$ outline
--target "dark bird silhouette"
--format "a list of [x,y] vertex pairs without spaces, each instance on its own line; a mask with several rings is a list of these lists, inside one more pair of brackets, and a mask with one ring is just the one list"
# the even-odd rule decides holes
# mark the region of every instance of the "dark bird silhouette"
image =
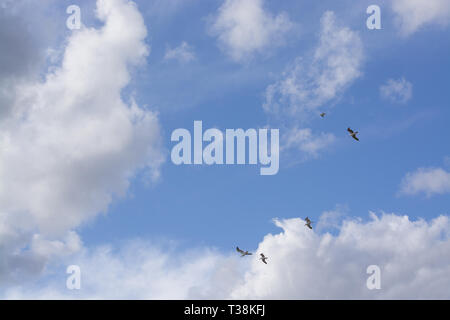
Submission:
[[251,255],[253,254],[247,251],[245,251],[245,252],[238,247],[236,247],[236,249],[241,255],[241,257],[243,257],[247,255]]
[[319,115],[323,118],[324,118],[326,114],[327,113],[323,112]]
[[311,230],[312,228],[311,224],[314,223],[307,217],[305,218],[306,224],[305,225],[309,227]]
[[265,254],[261,253],[260,255],[262,256],[258,259],[262,260],[263,263],[267,264],[266,260],[269,258],[263,255]]
[[354,132],[352,129],[348,128],[347,131],[349,132],[350,136],[354,138],[355,140],[359,141],[358,137],[356,136],[358,133],[358,131]]

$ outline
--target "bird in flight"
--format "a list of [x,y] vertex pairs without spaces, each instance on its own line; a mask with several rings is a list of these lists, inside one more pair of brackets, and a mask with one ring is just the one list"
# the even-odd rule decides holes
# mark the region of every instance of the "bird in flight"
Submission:
[[326,114],[327,113],[323,112],[319,115],[323,118],[324,118]]
[[348,128],[347,131],[349,132],[350,136],[354,138],[355,140],[359,141],[358,137],[355,135],[358,134],[358,131],[354,132],[352,129]]
[[311,230],[312,228],[311,224],[314,223],[307,217],[305,218],[306,224],[305,225],[309,227]]
[[251,255],[253,254],[247,251],[245,251],[245,252],[238,247],[236,247],[236,249],[241,255],[241,257],[243,257],[247,255]]
[[267,264],[266,260],[269,258],[263,255],[265,254],[261,253],[260,256],[261,254],[260,261],[261,259],[263,263]]

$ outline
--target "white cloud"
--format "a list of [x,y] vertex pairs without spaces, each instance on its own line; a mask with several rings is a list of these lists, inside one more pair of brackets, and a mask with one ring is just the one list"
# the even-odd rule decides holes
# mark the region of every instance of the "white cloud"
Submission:
[[210,29],[211,34],[218,37],[219,43],[225,52],[230,55],[233,60],[238,61],[246,61],[251,58],[257,53],[259,54],[268,52],[274,47],[282,44],[284,36],[293,26],[286,14],[282,13],[274,16],[264,8],[264,0],[226,0],[218,10],[218,13]]
[[418,168],[415,172],[407,173],[402,181],[400,190],[400,194],[413,195],[421,193],[425,193],[429,197],[435,194],[443,194],[450,193],[450,173],[441,168]]
[[325,110],[324,105],[328,104],[327,109],[333,101],[338,99],[348,86],[361,75],[361,70],[363,59],[363,50],[362,43],[357,33],[338,24],[334,12],[326,11],[321,19],[321,29],[319,35],[319,42],[312,56],[305,58],[297,57],[293,63],[287,67],[280,80],[266,87],[263,109],[269,114],[284,123],[287,128],[283,139],[284,143],[282,147],[285,151],[290,149],[300,151],[310,157],[317,157],[319,152],[333,144],[336,138],[333,134],[327,133],[314,134],[310,128],[298,129],[298,122],[308,122],[313,116],[317,118],[320,112]]
[[413,90],[413,85],[403,77],[397,80],[393,79],[388,79],[386,83],[380,87],[380,93],[381,97],[395,103],[405,104],[407,102],[411,99]]
[[305,156],[314,158],[318,156],[320,152],[335,142],[336,138],[333,134],[327,133],[314,134],[310,128],[301,129],[295,127],[287,130],[283,136],[283,144],[281,147],[282,150],[293,149],[300,151],[305,154]]
[[7,276],[13,260],[28,257],[41,260],[40,266],[44,265],[46,254],[76,248],[70,231],[101,212],[105,213],[113,198],[126,195],[129,182],[138,170],[148,170],[150,175],[157,177],[163,159],[160,144],[160,131],[157,115],[151,111],[142,109],[133,102],[127,103],[122,99],[121,92],[130,82],[130,68],[143,62],[149,51],[144,41],[147,32],[143,19],[134,3],[123,0],[98,0],[96,16],[105,24],[98,29],[86,28],[76,31],[68,38],[61,66],[54,68],[46,76],[44,81],[36,82],[31,81],[20,87],[11,108],[10,116],[4,120],[0,129],[0,248],[0,278]]
[[184,299],[188,297],[202,295],[203,290],[211,286],[221,289],[220,295],[227,291],[227,287],[231,288],[239,274],[234,274],[238,269],[238,259],[234,257],[226,257],[211,249],[203,249],[189,250],[181,253],[176,251],[172,246],[160,246],[141,241],[135,240],[118,249],[110,246],[103,246],[90,250],[86,249],[74,257],[69,258],[70,264],[74,263],[80,267],[81,273],[81,291],[77,292],[69,291],[57,283],[64,284],[67,275],[63,273],[56,279],[52,280],[46,288],[34,289],[8,288],[6,298],[21,298],[25,296],[29,296],[34,299],[85,298],[92,299],[120,299],[126,297],[130,299]]
[[[448,298],[449,294],[446,288],[450,281],[450,256],[442,254],[450,248],[450,226],[448,217],[441,216],[430,223],[421,220],[413,222],[404,216],[386,214],[379,218],[372,215],[372,220],[366,223],[355,221],[345,221],[338,235],[334,236],[329,234],[319,235],[306,229],[302,220],[296,219],[277,221],[276,224],[283,229],[283,233],[266,236],[258,248],[258,252],[263,252],[272,257],[271,265],[267,268],[254,261],[245,278],[245,284],[237,288],[231,295],[236,298],[277,299],[366,299],[375,298],[379,299]],[[381,290],[369,291],[366,286],[366,268],[373,264],[381,267]]]
[[[275,224],[283,230],[279,233],[266,235],[259,244],[255,254],[263,253],[270,258],[265,266],[256,256],[241,258],[234,252],[225,255],[209,249],[190,250],[183,253],[149,244],[135,242],[117,251],[109,247],[86,250],[75,260],[81,268],[82,278],[82,289],[75,292],[62,288],[67,275],[63,274],[47,283],[45,287],[11,287],[3,291],[3,298],[10,299],[35,298],[88,298],[179,299],[422,299],[449,299],[450,271],[450,220],[447,216],[440,216],[429,222],[422,220],[412,221],[406,216],[384,213],[379,217],[372,213],[368,222],[346,219],[338,228],[338,234],[334,235],[328,233],[320,234],[305,227],[303,219],[276,220]],[[381,290],[370,290],[365,286],[369,275],[365,272],[369,265],[378,265],[381,270]]]
[[164,60],[169,60],[174,59],[182,63],[186,63],[195,60],[195,55],[193,49],[190,45],[183,41],[178,47],[172,49],[168,48],[165,53]]
[[363,60],[363,50],[362,43],[357,33],[346,27],[339,26],[334,13],[329,11],[322,16],[321,23],[320,40],[312,58],[304,59],[299,57],[294,62],[283,74],[283,78],[266,89],[266,100],[263,106],[266,112],[286,117],[294,117],[303,119],[311,112],[317,113],[317,108],[339,97],[346,88],[356,79],[361,76],[361,68]]
[[348,210],[347,206],[338,204],[333,210],[323,212],[316,226],[316,230],[320,232],[331,229],[340,229],[342,222],[347,215]]
[[448,26],[450,19],[450,2],[447,0],[392,0],[390,3],[392,9],[397,16],[397,20],[401,34],[408,36],[425,26],[435,24],[442,26]]

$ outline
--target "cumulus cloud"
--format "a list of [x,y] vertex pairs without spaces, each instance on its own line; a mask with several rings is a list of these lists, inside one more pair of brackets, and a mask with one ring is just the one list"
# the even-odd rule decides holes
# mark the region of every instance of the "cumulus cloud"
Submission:
[[313,56],[306,59],[299,57],[287,69],[283,74],[281,79],[266,88],[264,110],[269,113],[287,117],[306,118],[308,113],[317,112],[317,108],[337,98],[356,79],[361,76],[361,70],[363,59],[363,49],[361,40],[357,33],[346,27],[338,26],[334,12],[327,11],[321,19],[321,27],[319,44],[315,49]]
[[[365,299],[374,298],[383,299],[448,298],[449,294],[446,288],[450,281],[449,257],[445,253],[450,247],[450,226],[448,217],[441,216],[428,223],[422,220],[410,221],[407,216],[400,216],[392,214],[383,214],[381,218],[371,215],[372,220],[366,223],[350,220],[344,222],[337,237],[327,234],[319,235],[306,229],[301,219],[293,219],[276,221],[276,225],[282,228],[284,232],[274,235],[267,235],[257,249],[272,257],[271,265],[266,269],[255,261],[245,277],[245,284],[239,287],[232,293],[232,297],[246,298],[291,299],[350,299]],[[366,286],[366,268],[370,265],[378,265],[381,270],[381,290],[369,291]]]
[[441,168],[420,168],[415,171],[406,174],[401,183],[400,194],[409,195],[415,195],[421,193],[425,193],[427,197],[437,194],[443,194],[450,193],[450,173]]
[[[6,298],[14,299],[26,296],[35,299],[62,299],[73,298],[102,299],[119,299],[123,298],[132,299],[182,299],[209,285],[220,264],[230,265],[231,259],[221,255],[213,250],[207,249],[190,250],[183,253],[179,253],[169,246],[158,246],[145,242],[134,240],[120,248],[114,248],[106,245],[91,250],[85,249],[76,257],[71,259],[71,264],[75,262],[80,267],[81,275],[81,291],[70,291],[64,288],[66,275],[63,271],[60,278],[50,280],[49,285],[36,291],[29,286],[25,290],[13,287],[7,290]],[[216,286],[227,285],[226,279],[218,279]],[[63,290],[60,289],[62,283]]]
[[[338,226],[338,234],[322,233],[306,228],[301,218],[275,220],[275,224],[283,230],[279,233],[266,235],[254,251],[257,255],[262,252],[269,257],[268,264],[263,264],[254,256],[244,260],[233,253],[225,254],[209,249],[190,250],[182,253],[141,242],[133,243],[120,250],[104,247],[81,253],[77,261],[81,268],[82,288],[75,292],[64,289],[65,275],[51,281],[45,287],[27,288],[13,287],[3,291],[3,298],[88,298],[185,299],[428,299],[449,299],[450,271],[450,221],[447,216],[440,216],[428,222],[421,219],[412,222],[407,216],[383,213],[380,217],[371,212],[369,221],[346,219]],[[366,271],[369,265],[378,265],[381,271],[381,290],[369,290],[366,285],[369,275]]]
[[320,151],[324,150],[335,142],[336,138],[333,134],[329,133],[324,133],[316,134],[309,128],[300,129],[296,127],[286,130],[283,136],[283,145],[281,146],[281,150],[295,149],[303,153],[306,157],[310,157],[315,158],[319,155]]
[[78,246],[70,232],[84,222],[107,210],[108,206],[114,198],[126,195],[130,179],[140,170],[147,170],[149,175],[156,178],[163,159],[160,144],[160,130],[157,114],[141,108],[133,101],[125,102],[121,93],[131,80],[130,68],[144,62],[149,50],[144,41],[147,33],[143,19],[134,3],[126,0],[98,0],[96,15],[103,24],[99,29],[82,27],[68,38],[61,65],[51,69],[42,81],[30,81],[21,85],[11,107],[11,111],[0,127],[0,221],[0,273],[7,274],[13,260],[39,257],[41,267],[45,261],[43,257],[65,250],[70,251]]
[[403,77],[399,79],[388,79],[386,83],[380,87],[380,93],[381,97],[395,103],[405,104],[407,102],[411,99],[413,90],[413,85]]
[[426,1],[420,0],[394,0],[389,2],[392,9],[397,17],[397,22],[400,28],[400,32],[405,36],[409,36],[426,25],[433,25],[448,26],[450,19],[450,2],[446,0],[430,0]]
[[168,48],[165,53],[164,60],[176,60],[180,62],[181,63],[186,63],[195,60],[195,54],[192,47],[184,41],[177,47],[172,49]]
[[285,13],[281,13],[276,16],[274,16],[264,8],[264,0],[226,0],[218,10],[218,13],[213,22],[210,31],[213,36],[217,36],[220,45],[227,54],[235,61],[246,61],[251,58],[256,54],[264,53],[283,43],[283,36],[293,27],[293,23],[289,19]]

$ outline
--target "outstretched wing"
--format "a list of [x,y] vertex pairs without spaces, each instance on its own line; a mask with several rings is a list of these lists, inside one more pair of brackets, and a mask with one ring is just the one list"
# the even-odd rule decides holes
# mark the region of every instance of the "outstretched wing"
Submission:
[[312,228],[312,227],[309,222],[307,225],[311,230]]
[[236,249],[239,253],[244,254],[244,251],[242,250],[238,247],[236,247]]
[[266,260],[264,259],[261,260],[264,262],[262,263],[267,264]]
[[348,128],[347,131],[351,134],[355,133],[354,132],[352,129]]
[[262,258],[265,258],[264,254],[262,253],[260,254]]
[[360,138],[356,137],[356,135],[351,136],[356,140],[359,141],[359,139]]

